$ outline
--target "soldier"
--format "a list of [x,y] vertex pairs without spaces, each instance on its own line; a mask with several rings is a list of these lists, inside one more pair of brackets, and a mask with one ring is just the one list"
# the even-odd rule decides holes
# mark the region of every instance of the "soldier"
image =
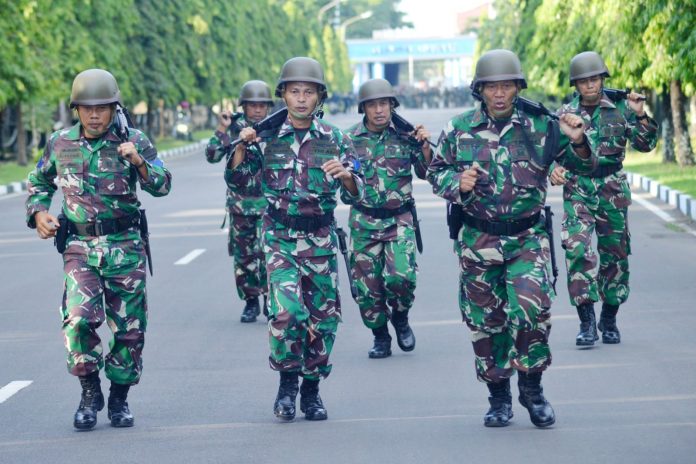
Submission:
[[270,368],[280,372],[280,385],[274,405],[274,413],[280,420],[293,420],[295,416],[295,402],[298,391],[298,376],[303,376],[300,407],[307,420],[324,420],[328,416],[319,394],[319,380],[328,376],[331,370],[329,359],[341,317],[337,277],[337,240],[334,217],[337,190],[344,203],[350,204],[361,200],[364,190],[362,177],[350,138],[317,116],[326,95],[323,70],[318,62],[310,58],[296,57],[287,61],[282,68],[275,94],[283,99],[288,109],[288,117],[278,128],[257,134],[252,127],[241,130],[240,138],[251,145],[237,147],[225,173],[229,187],[234,188],[253,182],[257,172],[261,170],[262,186],[268,204],[264,222],[263,241],[268,272],[269,292],[269,314]]
[[361,122],[351,127],[348,131],[359,157],[365,180],[365,197],[360,203],[352,204],[350,216],[351,242],[350,268],[358,293],[356,299],[363,322],[374,333],[374,345],[368,353],[369,358],[384,358],[391,355],[391,339],[387,323],[390,318],[395,330],[398,346],[404,351],[412,351],[415,347],[415,337],[408,323],[408,313],[413,303],[416,284],[416,233],[413,212],[415,205],[412,195],[412,168],[418,177],[424,179],[432,154],[428,140],[429,134],[422,125],[417,126],[414,134],[405,134],[392,123],[392,113],[399,104],[391,84],[383,79],[372,79],[360,86],[358,112],[366,115]]
[[552,361],[548,343],[551,299],[554,294],[550,279],[549,260],[550,256],[549,239],[540,213],[545,201],[549,166],[553,159],[562,159],[583,173],[593,168],[593,158],[579,116],[567,114],[560,118],[561,143],[567,147],[560,153],[549,140],[558,136],[557,125],[549,125],[550,118],[519,100],[519,91],[527,87],[518,57],[509,50],[493,50],[483,54],[477,63],[472,88],[481,105],[450,120],[441,135],[437,150],[428,171],[428,178],[436,194],[451,202],[460,214],[462,224],[455,241],[455,250],[460,260],[460,309],[471,332],[478,380],[487,384],[491,406],[484,418],[484,425],[491,427],[507,426],[513,415],[509,378],[517,371],[520,403],[527,409],[534,426],[547,427],[555,422],[554,411],[544,396],[541,381],[542,373]]
[[[260,179],[256,179],[248,186],[232,190],[228,188],[226,205],[230,221],[228,241],[228,254],[234,257],[234,270],[237,293],[246,303],[241,316],[241,322],[246,323],[255,322],[260,312],[259,296],[263,295],[265,313],[267,288],[265,263],[260,241],[260,234],[266,202],[260,187]],[[243,110],[243,114],[233,114],[225,110],[221,111],[217,129],[206,148],[206,160],[211,163],[217,163],[230,153],[231,140],[237,139],[242,128],[248,127],[266,117],[273,103],[270,89],[264,81],[250,80],[241,87],[240,100]]]
[[[35,169],[29,176],[29,195],[26,205],[28,227],[37,229],[40,238],[67,237],[63,254],[65,280],[62,313],[69,373],[79,377],[82,388],[81,402],[74,417],[74,428],[91,430],[97,423],[97,412],[105,406],[98,371],[103,367],[111,383],[108,401],[108,416],[113,427],[130,427],[135,423],[126,401],[130,386],[138,383],[142,370],[142,352],[147,322],[146,279],[146,242],[139,229],[142,220],[135,184],[155,197],[168,195],[172,178],[158,157],[156,149],[143,133],[135,129],[127,128],[127,140],[119,138],[119,127],[114,118],[121,92],[113,75],[103,69],[89,69],[77,75],[72,86],[71,107],[76,108],[79,122],[71,128],[53,133]],[[97,330],[105,318],[113,334],[110,352],[103,358],[101,342]],[[61,215],[57,218],[48,213],[57,184],[64,196]]]
[[[577,93],[573,100],[559,109],[559,114],[573,114],[582,117],[588,129],[587,134],[598,157],[598,167],[590,173],[583,174],[562,162],[554,169],[550,178],[554,185],[563,185],[564,207],[562,238],[568,272],[567,281],[571,304],[576,307],[581,324],[576,340],[577,346],[592,346],[598,338],[594,307],[594,303],[601,299],[603,303],[599,323],[603,343],[615,344],[620,342],[620,333],[616,323],[616,314],[629,295],[629,277],[628,256],[630,252],[630,235],[627,223],[627,209],[631,202],[631,191],[622,168],[627,141],[637,151],[648,152],[655,148],[658,134],[658,124],[648,116],[644,108],[645,97],[634,92],[614,101],[604,89],[604,78],[609,76],[608,69],[599,54],[588,50],[573,57],[570,63],[570,85],[575,86]],[[597,248],[599,255],[599,270],[597,270],[597,256],[592,247],[592,236],[595,231],[597,236]]]

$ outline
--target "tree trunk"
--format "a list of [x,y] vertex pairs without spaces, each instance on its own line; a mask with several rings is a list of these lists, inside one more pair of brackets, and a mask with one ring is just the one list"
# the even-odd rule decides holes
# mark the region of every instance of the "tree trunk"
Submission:
[[690,101],[689,107],[690,117],[690,132],[693,137],[696,137],[696,94],[691,96]]
[[676,143],[676,150],[677,162],[681,167],[694,165],[694,155],[689,137],[684,110],[684,104],[685,98],[681,89],[681,84],[679,80],[673,80],[670,85],[671,95],[671,105]]
[[158,106],[159,126],[159,138],[161,139],[165,137],[165,133],[164,108],[164,100],[160,99],[158,102]]
[[663,144],[662,159],[663,163],[671,163],[676,161],[674,142],[674,131],[672,123],[672,116],[670,102],[670,95],[668,89],[665,90],[660,97],[660,119],[662,146]]
[[21,166],[27,166],[28,162],[27,157],[27,148],[26,131],[24,127],[22,115],[22,106],[20,102],[17,105],[16,121],[17,133],[17,146],[16,144],[17,152],[16,154],[17,158],[17,163]]
[[146,123],[146,132],[148,135],[148,137],[151,137],[152,131],[153,121],[152,106],[153,108],[152,102],[149,98],[147,101]]

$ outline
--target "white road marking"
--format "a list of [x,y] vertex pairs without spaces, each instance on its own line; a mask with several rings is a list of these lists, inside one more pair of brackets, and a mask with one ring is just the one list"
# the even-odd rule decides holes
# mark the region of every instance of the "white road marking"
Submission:
[[675,219],[664,211],[638,195],[634,195],[632,198],[642,206],[650,211],[666,222],[670,222],[670,223],[675,221]]
[[13,381],[8,384],[0,389],[0,404],[4,402],[12,396],[24,388],[30,385],[33,381],[28,381]]
[[195,249],[174,263],[176,265],[186,265],[193,261],[195,259],[206,251],[205,249]]

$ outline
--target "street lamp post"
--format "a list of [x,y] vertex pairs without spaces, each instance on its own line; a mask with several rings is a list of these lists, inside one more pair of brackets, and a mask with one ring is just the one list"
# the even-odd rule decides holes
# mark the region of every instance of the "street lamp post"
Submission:
[[345,35],[347,27],[356,22],[366,19],[370,18],[374,12],[371,9],[360,14],[350,18],[340,24],[337,30],[340,39],[343,41],[345,40]]

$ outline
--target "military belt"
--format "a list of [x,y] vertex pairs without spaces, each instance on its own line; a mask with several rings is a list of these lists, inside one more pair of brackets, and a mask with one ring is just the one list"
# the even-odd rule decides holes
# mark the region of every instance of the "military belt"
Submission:
[[272,219],[288,228],[308,233],[313,232],[331,224],[334,222],[334,216],[332,211],[316,216],[293,216],[289,215],[283,211],[279,210],[270,204],[267,209],[268,214]]
[[394,217],[410,211],[414,202],[408,202],[397,208],[372,208],[357,204],[352,206],[354,209],[373,218],[380,219],[386,219]]
[[68,220],[68,232],[73,234],[87,236],[99,236],[118,233],[125,231],[131,228],[137,228],[140,223],[140,214],[136,212],[135,214],[122,218],[98,220],[94,222],[82,223],[75,223]]
[[612,175],[624,168],[623,167],[622,163],[599,166],[589,174],[589,177],[594,178],[603,178]]
[[467,214],[462,214],[462,222],[467,225],[487,234],[501,236],[508,236],[515,235],[536,225],[539,221],[541,216],[540,212],[526,218],[516,221],[490,221],[477,218]]

